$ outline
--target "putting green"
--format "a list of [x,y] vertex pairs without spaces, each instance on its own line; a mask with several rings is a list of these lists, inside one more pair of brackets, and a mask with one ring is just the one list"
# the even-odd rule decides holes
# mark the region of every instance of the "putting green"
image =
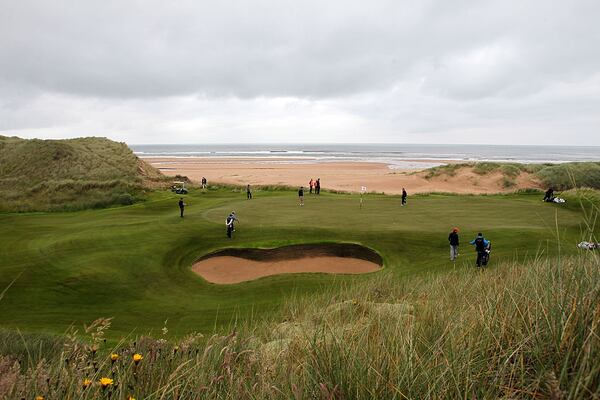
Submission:
[[[480,230],[494,245],[490,268],[494,268],[500,260],[515,260],[540,253],[555,254],[559,237],[563,253],[576,252],[575,243],[581,239],[582,214],[577,208],[541,203],[539,195],[467,196],[435,195],[410,197],[407,207],[400,207],[399,197],[368,195],[361,210],[357,195],[325,193],[318,196],[306,196],[305,207],[298,207],[295,191],[255,192],[255,199],[247,201],[244,194],[227,190],[195,191],[186,197],[186,218],[179,218],[178,196],[163,192],[152,193],[146,202],[127,207],[66,213],[0,214],[0,289],[8,288],[2,300],[2,327],[62,333],[71,323],[77,325],[101,317],[115,317],[110,334],[115,337],[133,332],[140,333],[160,330],[167,318],[171,334],[205,331],[228,324],[238,318],[249,318],[274,311],[287,296],[310,294],[340,282],[367,280],[378,274],[389,274],[391,279],[400,279],[407,274],[444,271],[453,268],[449,261],[447,235],[452,226],[460,226],[462,245],[458,268],[473,267],[473,250],[466,243]],[[358,242],[382,254],[385,267],[383,271],[362,275],[297,274],[272,276],[236,285],[211,285],[191,271],[191,264],[201,256],[225,247],[279,247],[291,243]],[[226,239],[224,219],[234,209],[240,220],[232,240]]]

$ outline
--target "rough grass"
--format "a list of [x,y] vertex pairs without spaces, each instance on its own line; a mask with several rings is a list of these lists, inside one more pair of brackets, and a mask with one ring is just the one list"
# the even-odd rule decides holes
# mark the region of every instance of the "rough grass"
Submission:
[[104,207],[121,204],[131,204],[141,198],[147,182],[151,181],[158,182],[164,180],[160,172],[138,159],[124,143],[117,143],[104,138],[87,138],[64,140],[26,140],[13,137],[0,136],[0,212],[12,211],[69,210]]
[[[147,399],[345,399],[506,398],[591,399],[600,397],[600,265],[597,254],[590,252],[577,257],[561,258],[535,258],[523,263],[505,263],[492,270],[480,272],[469,269],[399,280],[385,274],[366,283],[330,288],[320,295],[287,299],[282,313],[275,317],[233,327],[227,332],[204,336],[192,333],[178,341],[167,341],[161,333],[152,337],[127,338],[113,347],[103,343],[110,321],[98,320],[83,331],[83,339],[70,332],[61,339],[62,349],[58,352],[55,344],[46,344],[47,357],[37,352],[40,340],[7,334],[1,335],[0,380],[0,397],[9,399],[30,398],[40,395],[46,398],[109,398],[124,399],[130,396]],[[102,377],[112,378],[112,383],[103,390],[99,382]],[[136,365],[133,354],[141,354],[144,358]],[[87,378],[93,383],[86,389],[82,384]],[[119,356],[113,363],[110,358],[111,352]]]

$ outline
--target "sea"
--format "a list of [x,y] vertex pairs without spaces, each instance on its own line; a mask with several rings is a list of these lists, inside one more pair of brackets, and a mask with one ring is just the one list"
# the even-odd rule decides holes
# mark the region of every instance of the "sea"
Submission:
[[421,168],[442,165],[447,161],[485,161],[531,163],[559,163],[581,161],[600,161],[600,146],[559,146],[525,145],[420,144],[241,144],[237,145],[227,144],[208,144],[204,145],[194,144],[138,144],[129,146],[141,158],[173,157],[178,158],[216,158],[220,157],[252,159],[261,163],[304,163],[327,162],[372,162],[385,163],[391,168]]

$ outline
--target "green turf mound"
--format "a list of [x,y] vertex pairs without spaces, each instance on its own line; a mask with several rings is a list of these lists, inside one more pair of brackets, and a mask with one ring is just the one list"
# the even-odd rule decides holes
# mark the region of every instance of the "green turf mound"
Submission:
[[210,253],[201,257],[197,261],[202,261],[210,258],[226,256],[241,258],[256,261],[279,261],[296,259],[308,257],[331,257],[354,258],[372,262],[383,267],[383,259],[377,252],[371,249],[357,244],[349,243],[321,243],[319,244],[299,244],[267,249],[259,248],[227,248]]
[[94,137],[63,140],[28,140],[15,137],[0,136],[0,211],[20,211],[69,210],[104,207],[119,204],[131,204],[141,196],[141,192],[153,182],[158,182],[164,179],[161,173],[141,160],[123,143],[115,142],[105,138]]

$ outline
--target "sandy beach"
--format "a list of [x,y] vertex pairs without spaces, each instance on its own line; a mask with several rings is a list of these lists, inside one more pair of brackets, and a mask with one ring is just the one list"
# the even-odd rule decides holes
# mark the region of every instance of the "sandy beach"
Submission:
[[[315,179],[320,178],[323,189],[357,192],[364,186],[370,192],[382,192],[388,194],[399,194],[404,186],[409,193],[449,192],[465,194],[470,193],[478,194],[508,192],[524,188],[540,188],[540,184],[532,176],[524,175],[517,178],[515,187],[507,188],[503,186],[501,173],[494,173],[483,176],[474,173],[467,168],[454,176],[443,176],[426,179],[424,170],[433,163],[441,160],[408,160],[417,167],[409,169],[392,168],[388,164],[368,162],[322,162],[298,159],[292,161],[288,158],[246,158],[224,157],[166,158],[144,158],[148,162],[166,175],[185,175],[196,184],[205,176],[209,183],[223,183],[239,185],[274,185],[307,186],[311,178]],[[455,163],[459,161],[444,159],[443,163]]]

